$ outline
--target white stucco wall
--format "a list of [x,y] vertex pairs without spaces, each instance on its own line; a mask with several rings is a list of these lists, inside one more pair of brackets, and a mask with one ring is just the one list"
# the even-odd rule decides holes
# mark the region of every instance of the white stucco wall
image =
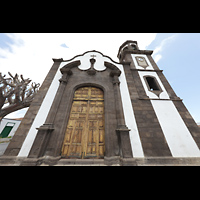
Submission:
[[[97,52],[89,52],[82,56],[79,56],[70,61],[70,62],[80,60],[81,64],[77,67],[82,70],[86,70],[90,68],[91,64],[89,60],[92,58],[91,55],[95,55],[97,57],[94,57],[96,61],[94,65],[94,68],[99,71],[105,70],[104,61],[112,63],[118,67],[122,72],[119,78],[120,82],[121,82],[120,87],[125,118],[126,124],[130,130],[130,137],[132,149],[134,157],[144,157],[143,151],[139,135],[133,110],[126,80],[124,72],[122,65],[114,63],[108,58],[103,56]],[[60,65],[44,99],[40,108],[26,137],[21,149],[18,155],[20,157],[27,157],[29,153],[35,139],[37,132],[36,128],[37,128],[44,124],[57,91],[59,86],[59,80],[61,77],[60,69],[69,62],[63,62]]]
[[130,138],[133,156],[134,157],[144,157],[144,154],[139,135],[138,127],[137,126],[133,108],[132,105],[130,96],[126,79],[124,70],[122,65],[118,65],[118,66],[122,73],[121,74],[119,78],[120,82],[120,89],[123,107],[125,120],[127,126],[130,130],[129,134]]
[[172,101],[158,100],[151,100],[154,109],[156,114],[162,130],[164,134],[169,147],[173,157],[200,157],[200,152],[197,145],[194,140],[185,124],[175,106]]
[[29,153],[34,141],[38,130],[35,128],[39,128],[42,124],[43,125],[46,119],[52,104],[57,91],[59,86],[59,79],[61,78],[61,74],[59,70],[58,70],[51,84],[45,97],[37,114],[29,131],[22,146],[20,151],[18,155],[20,157],[27,157]]

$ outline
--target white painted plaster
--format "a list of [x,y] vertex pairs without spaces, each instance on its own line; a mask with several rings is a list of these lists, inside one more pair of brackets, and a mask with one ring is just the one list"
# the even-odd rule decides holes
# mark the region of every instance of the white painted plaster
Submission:
[[176,108],[172,101],[158,100],[151,100],[154,109],[161,127],[173,157],[200,157],[200,153],[199,149],[185,124]]
[[[30,151],[34,141],[37,134],[37,129],[35,128],[39,128],[42,124],[43,125],[46,119],[52,104],[59,86],[59,79],[60,79],[62,75],[60,71],[60,67],[61,68],[69,62],[62,62],[59,67],[51,84],[43,101],[37,114],[29,131],[24,141],[20,151],[18,155],[18,157],[27,157]],[[74,61],[77,60],[79,59],[74,59]],[[71,60],[70,62],[72,62]]]
[[130,96],[126,79],[123,67],[122,65],[118,65],[118,66],[122,73],[121,74],[119,78],[120,82],[120,89],[123,107],[124,112],[125,122],[128,128],[131,129],[129,133],[131,144],[132,149],[133,157],[144,157],[144,154],[140,139],[135,117],[132,105]]
[[139,135],[133,110],[126,80],[122,64],[117,64],[113,62],[107,57],[103,57],[100,53],[96,52],[88,52],[83,56],[79,56],[68,62],[62,62],[59,67],[53,80],[43,101],[39,110],[29,131],[20,151],[18,155],[20,157],[27,157],[29,153],[35,139],[37,132],[36,128],[37,128],[44,124],[54,99],[59,86],[59,79],[61,78],[61,74],[59,69],[68,63],[73,61],[80,60],[81,65],[77,67],[82,70],[86,70],[90,68],[91,64],[89,60],[92,58],[91,55],[97,55],[94,58],[96,61],[94,65],[94,68],[99,71],[105,70],[104,61],[110,62],[117,66],[122,72],[119,78],[120,82],[121,82],[120,87],[125,118],[126,124],[130,130],[130,137],[133,154],[134,157],[144,157],[144,155]]
[[[101,71],[106,69],[106,67],[104,65],[105,57],[104,57],[100,54],[96,52],[88,52],[90,53],[86,53],[83,57],[80,58],[79,56],[80,62],[81,60],[81,65],[78,66],[78,68],[82,70],[86,70],[90,68],[91,66],[90,59],[93,58],[96,60],[94,64],[94,68],[98,71]],[[94,55],[97,57],[92,57],[90,56]]]

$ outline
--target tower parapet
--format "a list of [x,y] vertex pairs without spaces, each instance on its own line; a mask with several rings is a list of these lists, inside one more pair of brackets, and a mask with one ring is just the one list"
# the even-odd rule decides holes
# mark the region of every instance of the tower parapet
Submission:
[[127,40],[127,41],[123,43],[120,47],[118,51],[117,57],[118,57],[120,62],[125,61],[125,58],[126,54],[143,54],[150,55],[154,52],[153,51],[145,50],[140,50],[138,45],[137,41]]

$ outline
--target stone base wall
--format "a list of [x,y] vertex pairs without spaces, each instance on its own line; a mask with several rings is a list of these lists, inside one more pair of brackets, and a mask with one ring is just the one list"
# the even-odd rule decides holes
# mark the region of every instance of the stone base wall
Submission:
[[102,159],[63,159],[59,156],[60,157],[52,157],[46,156],[38,158],[22,158],[11,156],[3,156],[1,157],[0,158],[0,166],[78,166],[76,165],[81,166],[81,165],[88,166],[200,166],[200,158],[184,158],[162,157],[156,157],[136,158],[121,158],[116,156]]

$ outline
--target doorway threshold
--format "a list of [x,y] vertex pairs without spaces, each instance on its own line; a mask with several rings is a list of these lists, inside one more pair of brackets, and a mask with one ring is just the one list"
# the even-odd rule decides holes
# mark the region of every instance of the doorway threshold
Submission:
[[66,165],[77,166],[75,165],[80,166],[78,165],[83,166],[81,165],[88,166],[96,165],[99,166],[105,166],[103,165],[108,166],[104,164],[104,159],[67,159],[61,158],[57,163],[55,166],[64,166]]

